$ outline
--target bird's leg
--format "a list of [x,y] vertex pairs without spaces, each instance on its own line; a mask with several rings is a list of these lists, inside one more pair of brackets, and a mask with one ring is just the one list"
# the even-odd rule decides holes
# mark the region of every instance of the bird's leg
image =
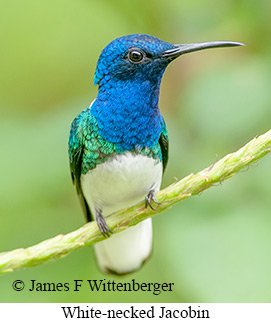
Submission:
[[150,190],[148,194],[145,199],[145,207],[146,209],[149,205],[151,209],[154,210],[154,209],[151,203],[152,201],[156,203],[157,205],[161,205],[160,204],[155,198],[155,192],[154,190]]
[[96,209],[96,220],[101,233],[106,237],[109,237],[111,233],[112,233],[108,227],[104,218],[102,215],[102,213],[101,209],[97,208]]

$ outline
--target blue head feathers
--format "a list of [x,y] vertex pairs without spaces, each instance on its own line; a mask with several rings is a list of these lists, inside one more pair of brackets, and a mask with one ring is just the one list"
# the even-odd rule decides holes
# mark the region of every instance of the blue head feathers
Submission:
[[94,84],[102,84],[104,79],[105,83],[112,78],[118,80],[132,79],[133,77],[148,78],[154,78],[163,71],[169,62],[169,59],[165,57],[162,60],[162,53],[167,50],[175,48],[176,47],[153,36],[141,34],[134,34],[115,39],[106,46],[102,52],[99,58],[94,79]]

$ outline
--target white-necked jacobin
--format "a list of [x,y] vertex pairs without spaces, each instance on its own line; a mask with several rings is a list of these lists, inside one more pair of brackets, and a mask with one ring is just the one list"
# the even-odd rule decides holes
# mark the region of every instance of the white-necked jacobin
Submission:
[[125,274],[139,269],[152,252],[152,222],[149,218],[126,230],[111,236],[105,218],[113,212],[130,206],[145,199],[145,205],[152,207],[152,202],[156,203],[155,194],[160,188],[162,176],[168,161],[168,136],[166,126],[158,107],[160,83],[164,72],[169,63],[183,54],[204,49],[217,47],[238,46],[244,44],[228,41],[219,41],[176,45],[165,42],[153,36],[141,34],[134,34],[115,39],[105,47],[100,56],[98,61],[94,79],[94,84],[99,86],[98,95],[91,105],[78,115],[72,123],[69,140],[69,153],[71,176],[88,222],[96,220],[101,232],[109,238],[94,245],[98,265],[104,273]]

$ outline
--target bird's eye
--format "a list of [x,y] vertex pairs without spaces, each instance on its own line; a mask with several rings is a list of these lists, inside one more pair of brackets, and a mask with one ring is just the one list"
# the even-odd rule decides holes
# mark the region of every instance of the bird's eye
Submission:
[[128,53],[128,58],[130,62],[135,63],[139,63],[144,59],[145,55],[145,54],[142,50],[138,49],[130,49]]

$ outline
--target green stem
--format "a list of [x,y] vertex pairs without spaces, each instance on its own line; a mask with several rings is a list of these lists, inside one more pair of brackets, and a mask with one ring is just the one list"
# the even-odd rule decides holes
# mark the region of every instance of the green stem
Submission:
[[[268,132],[252,140],[236,152],[230,154],[203,170],[196,174],[191,174],[183,179],[169,186],[163,190],[157,193],[156,197],[161,204],[157,205],[154,211],[149,208],[145,208],[143,202],[126,209],[118,211],[106,218],[107,225],[113,233],[119,232],[128,228],[151,216],[162,212],[174,204],[193,195],[195,195],[209,188],[215,184],[220,183],[237,173],[252,163],[263,157],[271,151],[271,129]],[[96,222],[91,222],[70,233],[64,235],[60,235],[44,241],[36,245],[26,248],[22,248],[7,252],[0,253],[0,273],[5,273],[29,267],[33,267],[43,263],[63,257],[76,250],[85,246],[89,246],[104,239],[97,226]]]

